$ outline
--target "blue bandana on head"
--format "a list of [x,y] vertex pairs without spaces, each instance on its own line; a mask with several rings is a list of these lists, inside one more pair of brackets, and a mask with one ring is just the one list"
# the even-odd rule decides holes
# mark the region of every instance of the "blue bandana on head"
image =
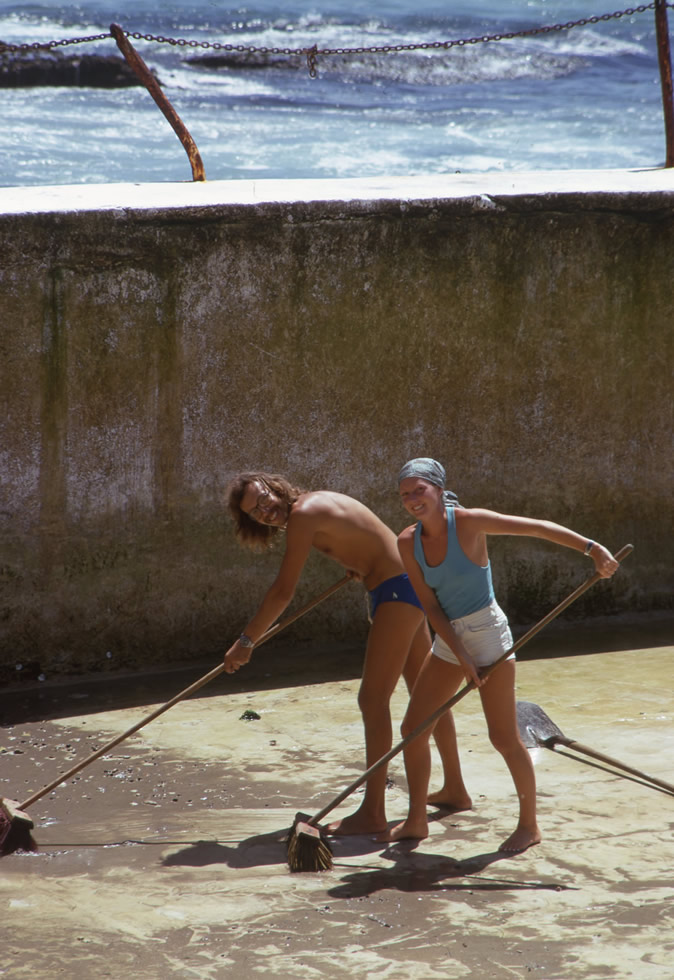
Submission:
[[444,466],[435,459],[431,459],[430,456],[417,456],[417,458],[408,460],[398,474],[398,483],[402,483],[403,480],[407,480],[411,476],[417,476],[424,480],[428,480],[429,483],[433,483],[442,490],[444,490],[447,477]]
[[443,498],[446,505],[454,507],[461,506],[456,495],[451,491],[445,489],[446,479],[446,472],[443,466],[437,461],[428,457],[420,457],[407,461],[400,471],[398,477],[398,485],[402,480],[412,477],[418,477],[443,489]]

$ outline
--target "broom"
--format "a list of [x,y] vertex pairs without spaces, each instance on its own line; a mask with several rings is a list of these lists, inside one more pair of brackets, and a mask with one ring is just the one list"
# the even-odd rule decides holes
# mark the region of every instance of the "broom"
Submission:
[[[377,761],[313,817],[299,812],[286,840],[288,865],[291,872],[331,870],[333,853],[330,845],[318,826],[320,821],[359,787],[376,771],[385,765],[411,742],[435,723],[446,711],[450,709],[477,685],[471,681],[439,707],[402,740]],[[520,648],[600,579],[600,574],[596,572],[512,645],[511,648],[480,673],[481,678],[486,678],[503,662]],[[627,544],[614,556],[619,563],[632,552],[634,546]]]
[[[12,799],[0,799],[0,857],[20,850],[33,851],[38,848],[30,832],[35,825],[25,810],[48,793],[109,751],[180,701],[194,693],[221,674],[225,668],[223,662],[163,705],[64,773],[60,775],[48,785],[20,804]],[[255,645],[256,647],[269,640],[331,595],[352,579],[347,575],[289,616],[265,632]]]

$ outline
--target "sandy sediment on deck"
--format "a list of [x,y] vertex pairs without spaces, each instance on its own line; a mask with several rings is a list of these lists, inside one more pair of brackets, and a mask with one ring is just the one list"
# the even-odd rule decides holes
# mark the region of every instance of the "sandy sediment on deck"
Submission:
[[[266,686],[182,703],[33,807],[40,852],[2,858],[0,971],[16,979],[131,975],[135,978],[261,976],[307,980],[370,976],[393,980],[476,977],[670,980],[672,956],[672,796],[566,750],[534,749],[544,843],[517,857],[503,857],[496,849],[513,827],[516,803],[505,767],[488,742],[477,695],[469,695],[455,710],[462,760],[475,808],[467,814],[435,815],[427,841],[390,846],[362,837],[334,842],[335,868],[329,873],[291,875],[286,865],[284,837],[298,809],[316,812],[362,771],[363,745],[354,678],[303,687],[276,689]],[[670,779],[674,745],[670,677],[674,647],[520,663],[518,698],[538,703],[565,734],[660,778]],[[4,735],[2,794],[27,794],[98,745],[132,725],[146,710],[136,707],[13,725]],[[406,797],[402,759],[391,763],[387,813],[391,822],[404,816]],[[404,711],[407,696],[400,686],[393,699],[396,723]],[[261,717],[247,722],[241,717],[248,709]]]

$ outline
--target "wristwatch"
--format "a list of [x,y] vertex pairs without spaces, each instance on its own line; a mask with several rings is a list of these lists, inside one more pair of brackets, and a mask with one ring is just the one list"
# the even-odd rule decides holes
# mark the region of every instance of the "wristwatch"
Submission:
[[239,638],[239,644],[243,647],[249,648],[254,647],[255,643],[249,636],[244,633],[242,633]]

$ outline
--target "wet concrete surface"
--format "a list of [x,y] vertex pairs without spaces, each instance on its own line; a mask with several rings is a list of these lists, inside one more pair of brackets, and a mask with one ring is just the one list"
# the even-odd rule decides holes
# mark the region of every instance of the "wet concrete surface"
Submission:
[[[249,675],[218,679],[212,688],[176,706],[31,807],[39,850],[0,859],[0,975],[21,980],[131,976],[143,980],[264,976],[302,980],[372,977],[388,980],[533,977],[542,980],[671,980],[674,960],[674,796],[568,749],[534,748],[544,842],[521,855],[505,857],[496,848],[514,827],[516,805],[507,770],[487,740],[478,697],[472,692],[455,709],[462,761],[475,809],[455,816],[434,811],[430,838],[389,846],[364,837],[334,841],[334,869],[325,873],[290,874],[284,839],[297,811],[317,812],[363,770],[363,738],[356,702],[360,658],[355,652],[336,651],[307,667],[306,649],[296,654],[281,647],[259,658]],[[518,698],[538,704],[565,734],[663,780],[674,782],[673,640],[590,652],[606,644],[575,631],[569,656],[523,660],[518,667]],[[22,800],[196,679],[193,670],[4,694],[2,701],[7,723],[0,736],[0,794]],[[397,822],[406,812],[405,772],[399,756],[390,764],[388,818]],[[403,715],[407,697],[401,685],[393,698],[396,723]],[[359,792],[334,812],[343,816],[358,803]]]

